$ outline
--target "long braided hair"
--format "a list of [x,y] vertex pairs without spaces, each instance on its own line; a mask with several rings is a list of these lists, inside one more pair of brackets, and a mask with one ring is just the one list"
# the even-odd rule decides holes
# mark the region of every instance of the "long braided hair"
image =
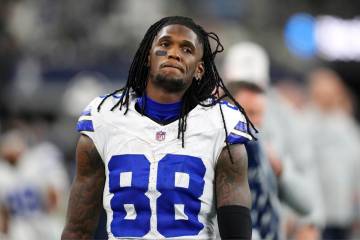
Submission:
[[[145,95],[145,91],[149,72],[148,61],[148,56],[154,39],[160,30],[164,27],[169,25],[178,24],[185,26],[189,28],[196,33],[199,41],[203,47],[203,54],[202,61],[204,62],[205,72],[200,80],[193,79],[192,83],[183,96],[183,102],[178,125],[178,138],[182,140],[182,147],[184,147],[184,133],[186,129],[187,117],[188,113],[197,105],[208,107],[213,106],[226,97],[233,101],[243,115],[245,116],[247,124],[247,131],[249,135],[256,139],[250,129],[250,126],[257,132],[254,126],[243,109],[230,93],[226,87],[217,70],[214,60],[216,54],[222,52],[224,49],[217,35],[212,32],[206,32],[201,26],[197,24],[190,18],[179,16],[164,17],[152,25],[147,31],[136,53],[130,68],[126,84],[123,88],[118,89],[104,97],[98,107],[99,112],[102,104],[110,97],[120,92],[123,94],[111,109],[111,112],[118,107],[121,111],[123,107],[127,108],[123,114],[127,113],[131,94],[135,93],[137,97],[141,97]],[[228,135],[223,112],[220,103],[220,108],[226,136]],[[216,41],[216,47],[213,52],[210,45],[209,39]],[[227,148],[232,161],[232,159],[229,148],[229,144],[226,137],[225,139]],[[142,105],[142,115],[145,111],[146,103]],[[221,95],[220,88],[224,94]],[[213,101],[204,102],[209,99]]]

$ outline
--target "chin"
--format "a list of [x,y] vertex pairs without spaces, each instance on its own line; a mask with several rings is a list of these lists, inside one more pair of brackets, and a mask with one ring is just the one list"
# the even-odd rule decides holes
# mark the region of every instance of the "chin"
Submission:
[[184,79],[182,78],[178,78],[174,76],[172,76],[161,74],[157,74],[154,80],[154,84],[157,86],[162,88],[169,92],[179,92],[183,91],[187,89],[188,85]]

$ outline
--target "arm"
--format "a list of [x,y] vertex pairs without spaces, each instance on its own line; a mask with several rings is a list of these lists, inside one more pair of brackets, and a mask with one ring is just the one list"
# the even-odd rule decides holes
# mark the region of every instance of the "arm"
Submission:
[[[279,193],[280,199],[284,202],[296,212],[299,214],[304,216],[310,213],[314,209],[315,199],[314,194],[317,195],[316,192],[311,191],[313,184],[313,179],[309,171],[313,169],[315,166],[303,167],[301,169],[307,169],[305,172],[296,167],[294,163],[295,159],[293,159],[288,156],[280,156],[277,152],[274,147],[271,143],[266,143],[262,146],[264,146],[265,154],[278,180],[279,186]],[[309,161],[303,161],[302,165]]]
[[250,216],[251,196],[248,182],[247,169],[248,168],[247,161],[247,153],[243,144],[239,144],[229,146],[233,162],[232,164],[230,157],[226,148],[223,149],[219,157],[216,169],[216,183],[217,209],[220,235],[224,239],[251,239],[251,220]]
[[217,208],[228,205],[238,205],[243,206],[249,208],[251,207],[251,196],[249,187],[248,182],[247,170],[248,166],[247,159],[247,153],[244,145],[240,144],[230,145],[230,151],[233,159],[233,163],[231,162],[230,157],[226,148],[223,149],[219,157],[216,169],[216,186],[217,204]]
[[77,165],[75,178],[71,188],[66,223],[61,239],[63,240],[68,239],[89,239],[93,237],[93,233],[96,229],[102,203],[103,190],[105,181],[104,165],[94,144],[91,139],[86,136],[82,135],[81,136],[78,142],[76,153]]
[[0,238],[2,234],[6,235],[7,234],[9,229],[10,215],[6,207],[0,203]]
[[318,193],[313,193],[313,180],[311,176],[310,171],[301,171],[295,167],[292,159],[284,159],[282,163],[283,165],[283,172],[279,178],[279,195],[280,199],[290,207],[297,213],[304,216],[310,213],[314,208],[316,197],[313,195]]

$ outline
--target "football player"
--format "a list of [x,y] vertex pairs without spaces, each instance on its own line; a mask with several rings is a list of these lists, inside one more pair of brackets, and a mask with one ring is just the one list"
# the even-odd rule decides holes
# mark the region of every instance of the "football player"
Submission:
[[[251,239],[251,220],[249,211],[251,199],[247,176],[247,154],[243,144],[254,138],[250,129],[252,125],[242,108],[237,102],[235,106],[221,100],[225,97],[233,98],[225,87],[214,63],[214,58],[223,48],[216,34],[208,32],[188,18],[176,16],[163,18],[150,27],[144,37],[137,51],[129,71],[128,80],[125,87],[105,96],[95,98],[83,112],[77,125],[78,131],[82,133],[77,146],[77,169],[70,196],[66,224],[61,239],[90,239],[97,224],[100,209],[102,204],[107,212],[107,230],[109,239],[139,238],[144,239],[213,239],[215,235],[213,225],[217,214],[221,238],[227,239]],[[213,52],[208,39],[214,40],[217,45]]]

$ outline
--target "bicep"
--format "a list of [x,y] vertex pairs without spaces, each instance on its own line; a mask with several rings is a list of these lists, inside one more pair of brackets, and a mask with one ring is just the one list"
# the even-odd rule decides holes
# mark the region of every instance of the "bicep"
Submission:
[[224,148],[221,153],[217,162],[216,171],[216,191],[217,207],[229,205],[239,205],[244,206],[250,208],[251,204],[251,196],[248,181],[247,170],[248,166],[247,161],[247,153],[245,148],[243,144],[230,145],[229,147],[232,158],[232,162],[228,152],[227,148]]
[[66,225],[63,234],[63,239],[89,237],[93,232],[97,223],[102,203],[103,190],[105,181],[105,172],[103,163],[92,140],[88,136],[81,135],[81,136],[78,142],[76,153],[76,174],[71,189],[68,207]]

